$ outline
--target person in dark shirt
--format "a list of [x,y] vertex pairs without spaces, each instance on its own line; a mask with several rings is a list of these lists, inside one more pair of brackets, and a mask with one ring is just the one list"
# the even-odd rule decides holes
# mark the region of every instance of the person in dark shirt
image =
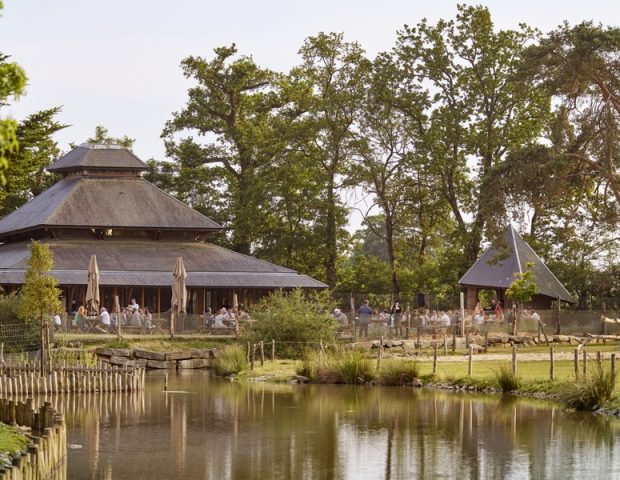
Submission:
[[368,337],[368,327],[370,323],[372,315],[372,310],[369,305],[369,301],[365,300],[364,304],[360,307],[358,311],[359,315],[359,336],[361,337],[363,336]]

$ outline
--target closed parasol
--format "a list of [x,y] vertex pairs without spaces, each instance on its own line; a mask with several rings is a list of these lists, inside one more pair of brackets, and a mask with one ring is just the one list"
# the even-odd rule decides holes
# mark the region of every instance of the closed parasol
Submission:
[[85,300],[90,310],[93,310],[98,313],[100,303],[99,282],[99,272],[96,255],[92,254],[90,258],[88,269],[88,278],[86,296]]
[[187,293],[185,282],[187,275],[182,257],[178,257],[175,266],[173,273],[172,292],[171,309],[172,307],[171,323],[170,328],[172,338],[174,335],[174,313],[186,313]]

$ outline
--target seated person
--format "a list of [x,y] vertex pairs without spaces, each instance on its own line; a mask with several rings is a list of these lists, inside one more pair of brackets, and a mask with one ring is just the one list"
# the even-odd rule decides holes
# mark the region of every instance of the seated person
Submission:
[[444,326],[450,326],[451,322],[450,316],[445,312],[441,311],[439,317],[439,322]]
[[348,320],[346,316],[340,309],[337,308],[333,310],[332,315],[337,321],[338,322],[340,327],[343,327],[348,325]]
[[105,307],[101,307],[100,312],[99,319],[99,323],[96,328],[99,331],[103,333],[108,333],[109,330],[111,325],[111,320],[110,316]]
[[483,312],[480,310],[476,312],[474,316],[474,320],[473,320],[475,325],[483,325],[485,321],[485,318]]
[[87,314],[86,308],[84,306],[80,306],[77,311],[73,319],[73,326],[83,328]]
[[151,331],[156,328],[155,324],[153,322],[152,315],[148,307],[145,307],[142,311],[142,315],[143,323],[144,327],[148,330]]
[[131,298],[131,301],[129,306],[128,306],[131,310],[133,312],[138,312],[140,308],[139,304],[137,304],[135,298]]
[[203,318],[204,324],[204,328],[211,328],[213,324],[214,318],[214,316],[210,307],[205,310]]
[[228,328],[228,326],[224,323],[227,319],[228,315],[226,308],[222,308],[214,318],[213,328],[217,329]]
[[[244,322],[251,321],[252,320],[250,316],[246,310],[242,307],[239,307],[239,320],[240,322]],[[234,322],[234,318],[233,316],[233,320]]]
[[[130,310],[131,312],[129,315],[129,325],[134,326],[140,326],[142,325],[140,315],[139,309],[137,310]],[[131,306],[127,308],[131,309]]]

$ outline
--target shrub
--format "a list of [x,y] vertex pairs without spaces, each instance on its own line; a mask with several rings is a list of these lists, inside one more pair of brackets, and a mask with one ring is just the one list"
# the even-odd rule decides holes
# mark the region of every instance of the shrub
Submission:
[[391,386],[400,386],[412,384],[414,380],[418,378],[420,369],[418,363],[414,361],[389,359],[384,361],[381,366],[378,373],[379,381],[382,385]]
[[240,346],[226,346],[221,351],[212,364],[212,366],[216,374],[222,376],[227,376],[238,373],[247,368],[247,362],[246,353]]
[[317,369],[319,365],[319,360],[318,353],[313,351],[308,350],[304,353],[300,362],[295,370],[297,375],[305,376],[311,380],[316,380],[317,374]]
[[336,320],[330,315],[334,305],[327,291],[318,293],[306,295],[298,289],[291,292],[278,291],[263,299],[252,309],[251,315],[256,321],[243,335],[243,340],[252,343],[256,343],[262,340],[266,342],[276,339],[276,354],[282,358],[301,358],[310,343],[319,343],[320,339],[327,343],[333,342],[336,326]]
[[364,358],[361,352],[357,351],[335,354],[331,355],[325,359],[324,365],[319,365],[316,370],[316,375],[318,380],[323,383],[332,383],[361,384],[366,383],[374,379],[375,375],[374,369],[372,361]]
[[502,365],[499,370],[495,372],[495,382],[497,387],[503,392],[509,392],[520,389],[520,380],[518,376],[514,375],[511,369]]
[[612,398],[614,382],[611,372],[605,372],[602,368],[598,367],[593,374],[586,378],[567,385],[561,390],[559,398],[562,404],[567,408],[578,410],[582,410],[593,411],[600,407]]
[[20,322],[18,319],[18,314],[20,303],[20,295],[0,295],[0,325],[15,324]]

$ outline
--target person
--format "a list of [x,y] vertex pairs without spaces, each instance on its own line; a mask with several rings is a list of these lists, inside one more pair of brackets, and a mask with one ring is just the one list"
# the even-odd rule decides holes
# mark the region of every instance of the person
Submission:
[[148,307],[145,307],[143,311],[144,326],[147,330],[150,333],[154,332],[153,331],[156,327],[154,323],[153,322],[152,314],[149,309]]
[[475,313],[474,318],[474,324],[479,326],[483,325],[485,320],[484,317],[482,310],[479,310]]
[[332,311],[332,316],[338,321],[339,325],[339,327],[343,327],[347,325],[348,324],[348,320],[346,316],[340,309],[336,308]]
[[54,327],[55,331],[60,331],[62,326],[62,320],[59,314],[57,313],[56,313],[53,318],[54,322]]
[[365,300],[363,305],[358,309],[359,317],[359,336],[361,337],[363,336],[368,337],[368,327],[370,323],[373,311],[369,305],[369,300]]
[[501,302],[498,301],[496,304],[495,312],[496,318],[497,323],[504,322],[503,306],[502,308]]
[[138,309],[133,309],[133,306],[130,305],[127,310],[128,310],[129,321],[129,325],[134,326],[141,326],[140,310]]
[[398,301],[395,301],[391,308],[390,313],[390,327],[395,327],[395,334],[399,336],[402,335],[401,320],[401,314],[402,310]]
[[[239,309],[239,321],[242,322],[248,322],[252,320],[249,314],[244,308],[245,307],[240,306]],[[233,317],[233,323],[234,321],[234,315]]]
[[204,328],[207,329],[211,328],[213,324],[214,318],[214,316],[210,307],[209,307],[205,310],[203,320],[204,318]]
[[85,307],[82,304],[78,309],[73,320],[73,326],[78,327],[83,330],[87,328],[86,321],[87,312]]
[[425,326],[429,324],[430,320],[430,311],[429,309],[425,309],[420,316],[420,324],[421,326]]
[[97,328],[100,332],[104,333],[108,333],[109,329],[111,325],[111,320],[110,316],[105,307],[101,307],[100,312],[100,325],[97,326]]
[[227,328],[227,324],[226,326],[225,321],[227,318],[227,309],[225,308],[221,308],[218,313],[214,318],[213,328],[217,329],[226,328]]
[[540,321],[540,317],[538,313],[534,310],[531,310],[530,319],[537,322]]
[[450,326],[451,322],[450,316],[445,312],[443,311],[441,311],[439,317],[439,322],[444,326]]
[[136,313],[138,312],[140,308],[139,304],[137,304],[135,298],[131,298],[131,301],[129,307],[130,308],[132,313]]

